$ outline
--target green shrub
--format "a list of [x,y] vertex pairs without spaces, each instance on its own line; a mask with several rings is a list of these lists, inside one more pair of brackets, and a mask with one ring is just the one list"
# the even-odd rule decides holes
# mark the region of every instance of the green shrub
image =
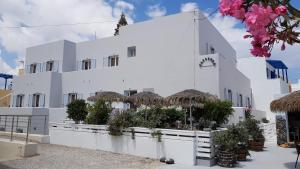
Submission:
[[88,109],[89,113],[86,119],[86,123],[90,124],[101,125],[107,124],[109,118],[110,112],[111,114],[112,109],[109,104],[108,104],[103,100],[98,100],[92,105],[88,105]]
[[264,139],[263,132],[263,131],[264,130],[260,129],[259,124],[260,122],[259,121],[252,118],[249,118],[242,122],[240,122],[240,125],[244,126],[247,130],[251,138],[255,140],[260,139]]
[[126,129],[130,127],[133,127],[134,122],[133,121],[134,118],[133,117],[135,113],[135,112],[134,112],[130,110],[122,112],[121,112],[113,116],[111,116],[108,122],[109,128],[108,126],[109,134],[112,135],[117,136],[122,135],[123,128],[124,129]]
[[170,108],[172,109],[163,109],[163,112],[164,110],[166,114],[166,118],[164,123],[166,123],[165,127],[166,126],[171,127],[175,127],[176,125],[176,121],[180,121],[183,122],[185,117],[186,112],[182,110],[178,110],[174,108]]
[[217,145],[220,150],[228,152],[235,152],[238,148],[239,138],[236,137],[236,133],[232,130],[224,130],[226,131],[222,131],[215,133],[214,138],[214,144]]
[[81,121],[83,121],[85,120],[88,113],[86,106],[85,100],[76,100],[72,102],[67,105],[67,110],[68,118],[69,118],[75,121],[76,125],[77,124]]
[[193,108],[193,112],[192,113],[194,120],[197,124],[197,122],[199,123],[197,127],[200,129],[206,128],[208,127],[213,129],[220,125],[228,122],[228,119],[231,114],[232,116],[232,114],[234,110],[232,108],[232,103],[227,101],[218,101],[216,102],[208,102],[204,103],[204,107],[202,108]]

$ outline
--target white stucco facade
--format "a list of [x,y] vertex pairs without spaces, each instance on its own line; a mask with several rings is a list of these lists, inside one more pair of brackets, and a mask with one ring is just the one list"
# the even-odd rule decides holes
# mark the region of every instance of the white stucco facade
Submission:
[[244,74],[251,80],[252,96],[252,107],[257,110],[266,112],[266,118],[272,122],[275,122],[275,118],[276,114],[270,111],[270,104],[273,100],[278,98],[288,93],[289,93],[289,89],[287,72],[287,68],[283,62],[275,60],[267,60],[264,58],[257,58],[251,57],[253,58],[242,58],[238,59],[238,69]]
[[[221,99],[231,100],[236,107],[244,107],[251,104],[251,93],[250,80],[237,69],[236,52],[217,30],[208,20],[198,19],[204,17],[201,13],[187,12],[158,18],[148,21],[125,26],[120,28],[120,35],[106,38],[83,42],[75,43],[64,40],[28,48],[26,58],[26,72],[24,76],[14,78],[12,107],[19,107],[17,96],[23,95],[21,107],[63,108],[70,99],[70,94],[75,93],[77,98],[85,99],[99,91],[115,91],[123,94],[127,90],[133,90],[139,92],[146,90],[155,92],[164,97],[186,89],[195,89],[216,95]],[[82,70],[85,65],[81,62],[89,59],[88,70]],[[130,56],[129,48],[135,47],[134,56]],[[51,70],[48,70],[48,61],[52,62]],[[110,57],[118,57],[118,61],[114,60]],[[39,104],[35,103],[39,94]]]

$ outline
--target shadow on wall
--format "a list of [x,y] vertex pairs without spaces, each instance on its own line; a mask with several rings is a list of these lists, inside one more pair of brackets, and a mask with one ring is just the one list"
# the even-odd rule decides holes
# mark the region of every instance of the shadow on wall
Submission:
[[[295,169],[295,162],[287,162],[289,163],[284,163],[285,168],[288,169]],[[300,168],[300,166],[298,162],[297,168]],[[295,160],[296,162],[296,159]]]
[[[7,166],[3,164],[2,165],[0,161],[0,168],[3,169],[17,169],[9,166]],[[1,162],[1,158],[0,160]]]

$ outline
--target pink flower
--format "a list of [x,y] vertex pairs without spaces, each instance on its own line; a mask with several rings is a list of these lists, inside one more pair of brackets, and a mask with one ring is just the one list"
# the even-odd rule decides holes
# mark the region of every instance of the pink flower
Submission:
[[245,10],[242,6],[244,2],[244,0],[220,0],[220,12],[223,16],[227,15],[235,17],[236,19],[240,19],[241,20],[245,18]]
[[278,15],[283,15],[287,14],[287,10],[286,6],[280,5],[277,7],[276,6],[275,13]]

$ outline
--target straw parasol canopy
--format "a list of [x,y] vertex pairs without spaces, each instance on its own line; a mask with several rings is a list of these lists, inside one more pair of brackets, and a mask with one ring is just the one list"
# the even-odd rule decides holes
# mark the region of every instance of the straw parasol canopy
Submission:
[[137,106],[146,105],[144,106],[158,105],[162,105],[164,100],[161,96],[157,94],[152,92],[144,91],[145,92],[140,92],[128,97],[127,100],[127,102],[129,102]]
[[272,101],[270,106],[271,110],[271,111],[276,112],[300,112],[300,91],[296,91],[279,99]]
[[203,103],[207,101],[216,102],[218,99],[216,96],[193,89],[188,89],[183,91],[182,91],[169,96],[165,99],[168,105],[174,105],[181,106],[186,108],[192,106],[190,105],[197,107],[203,107]]
[[87,99],[89,101],[95,102],[100,99],[102,99],[106,101],[113,102],[124,102],[127,98],[127,97],[123,95],[116,92],[108,91],[100,91],[102,92],[97,92],[95,96],[92,96]]

